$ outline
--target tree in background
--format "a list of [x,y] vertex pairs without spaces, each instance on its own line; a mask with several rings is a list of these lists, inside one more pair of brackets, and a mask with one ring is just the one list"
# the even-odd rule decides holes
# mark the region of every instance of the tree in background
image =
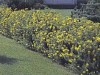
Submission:
[[82,4],[82,7],[79,9],[75,9],[73,13],[72,11],[72,16],[74,17],[78,17],[78,18],[82,17],[86,17],[91,20],[95,22],[100,22],[100,0],[88,0],[88,3],[86,4]]
[[2,0],[4,4],[8,5],[8,7],[11,7],[13,9],[17,8],[18,9],[22,9],[26,8],[31,9],[35,7],[35,5],[36,7],[38,3],[38,7],[36,8],[43,8],[43,4],[42,6],[43,2],[43,0]]

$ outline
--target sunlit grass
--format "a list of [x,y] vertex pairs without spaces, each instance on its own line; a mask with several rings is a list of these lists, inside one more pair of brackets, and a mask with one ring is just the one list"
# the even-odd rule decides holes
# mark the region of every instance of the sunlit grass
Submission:
[[54,11],[60,14],[64,17],[69,16],[71,16],[71,11],[74,9],[46,9],[42,11]]

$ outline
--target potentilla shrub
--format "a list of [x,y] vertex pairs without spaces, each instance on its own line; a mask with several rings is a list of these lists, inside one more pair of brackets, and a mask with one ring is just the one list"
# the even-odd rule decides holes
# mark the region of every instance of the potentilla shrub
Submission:
[[9,17],[12,12],[13,11],[9,8],[5,8],[7,7],[3,8],[4,7],[1,8],[0,9],[0,33],[9,37],[8,34],[10,35],[9,32],[9,28],[10,30],[9,25],[7,25],[7,21]]
[[[8,8],[6,9],[0,12],[0,13],[2,17],[0,17],[0,34],[2,34],[6,36],[14,39],[18,42],[22,44],[26,47],[34,51],[40,52],[44,54],[44,55],[58,63],[62,64],[63,65],[71,64],[75,66],[79,71],[79,74],[84,75],[98,75],[100,72],[100,50],[100,23],[95,23],[89,20],[83,19],[82,20],[74,19],[70,17],[63,18],[61,15],[53,11],[46,11],[46,12],[39,10],[30,11],[26,10],[14,11],[10,11],[12,10]],[[2,13],[6,11],[8,13]],[[9,13],[8,11],[9,9]]]

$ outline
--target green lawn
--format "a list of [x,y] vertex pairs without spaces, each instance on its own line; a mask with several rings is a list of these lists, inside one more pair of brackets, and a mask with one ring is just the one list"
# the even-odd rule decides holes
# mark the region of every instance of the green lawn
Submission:
[[50,11],[51,10],[61,14],[63,17],[70,16],[71,15],[71,11],[74,9],[47,9],[44,11]]
[[71,14],[72,9],[54,9],[54,10],[64,16],[64,17],[72,15]]
[[40,54],[26,49],[22,46],[21,45],[16,43],[16,42],[12,40],[7,38],[0,35],[0,75],[75,75],[72,71],[68,70],[65,68],[55,63],[54,63],[50,60],[49,59],[44,57]]

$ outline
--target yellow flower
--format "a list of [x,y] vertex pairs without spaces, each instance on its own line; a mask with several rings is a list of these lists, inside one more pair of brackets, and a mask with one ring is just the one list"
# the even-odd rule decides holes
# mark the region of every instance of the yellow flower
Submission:
[[87,64],[86,62],[86,66],[89,66],[88,62]]
[[72,18],[71,17],[67,17],[67,20],[71,20]]
[[87,72],[90,70],[86,69]]
[[61,54],[58,56],[63,57],[63,55]]
[[58,53],[54,53],[53,56],[56,56],[57,54]]
[[92,43],[92,40],[88,40],[85,42]]
[[91,51],[88,51],[88,53],[89,55]]
[[73,62],[71,59],[67,60],[71,63]]
[[71,53],[69,54],[66,55],[68,56],[73,56],[73,54]]
[[80,31],[76,33],[79,35],[81,35],[83,33]]
[[77,21],[77,19],[74,19],[74,23],[78,22]]
[[96,39],[95,37],[96,41],[100,42],[100,37],[96,37]]
[[80,47],[75,47],[75,50],[78,50],[76,51],[80,50]]
[[64,52],[65,52],[68,50],[66,49],[61,50]]
[[59,53],[59,51],[56,51],[56,53]]
[[96,61],[96,58],[93,58],[93,61]]
[[59,19],[56,17],[53,19],[57,21]]
[[48,57],[50,58],[51,57],[48,53]]
[[82,29],[85,27],[81,26],[79,27]]
[[86,73],[84,70],[83,73]]

